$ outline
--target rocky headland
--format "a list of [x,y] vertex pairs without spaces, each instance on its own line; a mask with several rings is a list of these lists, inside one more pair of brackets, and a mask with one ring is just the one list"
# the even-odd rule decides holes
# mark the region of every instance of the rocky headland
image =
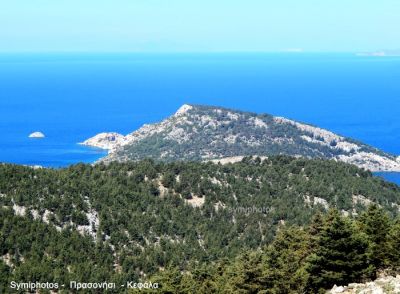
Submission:
[[215,160],[226,158],[236,158],[250,155],[255,156],[287,155],[299,157],[327,159],[349,163],[371,171],[387,171],[400,172],[400,158],[368,145],[321,128],[282,117],[240,111],[217,107],[184,104],[175,114],[158,123],[144,125],[139,129],[125,136],[117,133],[101,133],[80,144],[106,149],[110,152],[101,162],[137,160],[145,158],[167,161],[182,160],[196,160],[200,161]]

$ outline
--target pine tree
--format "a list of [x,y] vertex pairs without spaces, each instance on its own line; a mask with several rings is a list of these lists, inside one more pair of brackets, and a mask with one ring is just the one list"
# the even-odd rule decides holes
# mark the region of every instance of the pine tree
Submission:
[[306,288],[308,293],[320,293],[336,284],[346,284],[359,281],[366,276],[365,270],[368,266],[366,253],[367,251],[367,243],[360,235],[356,233],[349,220],[341,216],[337,210],[331,210],[325,220],[324,225],[318,237],[315,250],[308,258],[308,263],[306,268],[309,275]]
[[323,228],[324,224],[324,218],[322,214],[323,213],[317,212],[313,217],[311,221],[311,223],[308,230],[310,240],[309,243],[309,253],[310,253],[316,248],[318,241],[318,239]]
[[9,283],[8,279],[11,272],[11,270],[1,259],[0,261],[0,293],[6,293]]
[[299,293],[303,292],[304,287],[307,275],[303,265],[308,252],[308,245],[309,237],[305,231],[299,228],[292,227],[279,231],[273,243],[267,248],[265,256],[266,272],[265,272],[268,288],[267,293]]
[[263,276],[262,257],[261,253],[257,251],[247,252],[243,254],[237,258],[232,266],[228,267],[227,272],[227,284],[225,289],[226,293],[244,293],[248,294],[255,293],[259,293],[261,291],[266,289],[266,284],[265,280]]
[[200,293],[209,294],[218,293],[218,287],[216,282],[217,276],[212,266],[201,265],[196,268],[189,274],[184,275],[182,281],[182,293]]
[[179,269],[176,267],[169,267],[162,272],[161,272],[152,279],[154,283],[159,283],[160,288],[159,288],[157,293],[174,294],[179,293],[183,293],[182,290],[182,280],[183,276]]
[[391,226],[389,233],[389,240],[388,245],[389,253],[388,255],[390,263],[391,268],[395,271],[398,272],[400,271],[400,249],[399,251],[400,245],[400,218],[398,218],[395,223]]
[[384,269],[388,263],[389,245],[388,240],[389,242],[390,219],[386,212],[375,204],[368,206],[367,211],[362,214],[359,220],[361,229],[368,237],[369,244],[368,255],[371,264],[375,270],[375,277],[376,275],[376,271]]

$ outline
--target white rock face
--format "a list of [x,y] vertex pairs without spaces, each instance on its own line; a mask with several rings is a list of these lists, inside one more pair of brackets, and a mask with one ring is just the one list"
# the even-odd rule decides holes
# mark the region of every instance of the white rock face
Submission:
[[396,277],[389,276],[381,277],[374,281],[361,284],[354,283],[347,286],[334,286],[331,290],[327,292],[327,294],[331,293],[332,294],[336,293],[353,294],[384,294],[400,294],[400,274]]
[[[355,165],[373,172],[385,171],[400,172],[400,156],[396,158],[392,158],[369,152],[361,151],[359,145],[347,141],[344,137],[337,135],[332,132],[316,127],[300,123],[281,117],[274,117],[275,122],[283,124],[289,124],[294,126],[300,130],[313,134],[314,138],[304,135],[300,137],[305,141],[327,146],[327,147],[345,152],[349,152],[353,151],[354,153],[345,155],[343,154],[337,156],[333,159]],[[323,141],[314,139],[318,137],[323,139]]]
[[268,128],[268,125],[260,119],[258,118],[253,118],[252,121],[255,126],[262,128]]
[[45,135],[41,132],[34,132],[30,134],[29,137],[29,138],[40,139],[45,138]]
[[373,172],[386,171],[400,172],[400,162],[397,160],[393,160],[387,157],[382,156],[377,154],[365,152],[360,152],[350,155],[341,155],[337,156],[337,160],[356,165],[359,167],[367,169],[373,171]]
[[343,286],[339,286],[339,287],[335,285],[331,291],[329,292],[332,293],[342,293],[346,290],[345,289]]
[[311,201],[311,197],[308,195],[307,194],[304,198],[304,202],[312,207],[313,206],[315,206],[319,204],[323,206],[325,210],[328,210],[329,208],[329,204],[325,199],[318,197],[313,197],[313,201]]
[[[279,117],[275,117],[274,120],[275,122],[283,124],[289,124],[294,126],[300,130],[313,134],[314,138],[308,137],[310,136],[303,135],[302,138],[306,141],[322,145],[329,146],[334,149],[338,149],[347,152],[352,150],[357,151],[361,148],[359,146],[353,143],[348,142],[345,138],[334,133],[320,128],[296,122],[285,118]],[[323,141],[314,139],[318,137],[319,138],[323,138]],[[337,145],[333,146],[330,144],[334,143]]]
[[24,206],[20,206],[15,204],[14,203],[13,208],[15,215],[20,216],[25,216],[26,214],[26,208]]
[[100,222],[97,211],[93,210],[90,210],[87,214],[86,212],[86,216],[89,222],[89,225],[83,226],[79,226],[78,225],[77,230],[80,234],[85,235],[85,234],[90,235],[94,240],[96,236],[96,235]]
[[201,197],[193,196],[192,199],[185,199],[185,202],[193,207],[202,207],[204,205],[205,201],[205,197]]
[[306,131],[320,137],[324,138],[325,141],[329,143],[333,141],[340,141],[344,138],[335,134],[332,132],[316,127],[309,125],[304,124],[288,119],[281,117],[274,117],[274,121],[278,123],[289,124],[296,126],[297,128],[301,130]]
[[353,195],[352,197],[352,201],[353,205],[360,204],[361,204],[366,207],[377,203],[375,203],[369,199],[362,195]]
[[193,106],[186,104],[185,104],[181,106],[175,114],[174,116],[180,116],[186,114],[189,110],[193,109]]
[[180,143],[182,143],[188,141],[189,141],[190,137],[188,135],[185,131],[184,129],[177,127],[178,128],[174,128],[169,134],[167,134],[166,138],[176,141]]
[[126,143],[126,139],[123,135],[113,132],[109,132],[111,133],[101,133],[79,144],[83,145],[95,147],[108,150],[112,150],[118,146],[122,146]]
[[[213,159],[208,161],[210,161],[217,164],[219,163],[223,165],[231,163],[235,163],[239,162],[243,160],[244,156],[236,156],[232,157],[226,157],[218,159]],[[261,160],[264,160],[269,158],[265,156],[259,156]]]

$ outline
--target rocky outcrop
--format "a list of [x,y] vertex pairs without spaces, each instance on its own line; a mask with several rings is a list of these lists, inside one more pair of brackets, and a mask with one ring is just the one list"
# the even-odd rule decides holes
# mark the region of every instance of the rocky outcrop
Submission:
[[41,132],[34,132],[30,134],[29,137],[29,138],[40,139],[45,138],[45,135]]
[[347,286],[334,286],[332,290],[326,293],[329,294],[335,294],[339,293],[348,294],[395,294],[400,293],[400,274],[396,277],[389,276],[385,277],[382,277],[372,282],[365,283],[359,284],[354,283]]
[[115,149],[123,145],[127,142],[124,136],[120,134],[113,132],[109,132],[111,133],[101,133],[79,144],[93,147],[109,150]]
[[140,129],[125,136],[115,133],[101,133],[81,144],[110,150],[108,156],[102,159],[103,162],[117,161],[138,160],[145,158],[167,161],[182,160],[219,160],[225,158],[235,158],[252,155],[261,156],[268,156],[281,154],[311,158],[320,158],[346,162],[371,171],[400,171],[400,159],[394,156],[362,143],[336,134],[327,130],[281,117],[276,117],[266,114],[260,114],[238,111],[217,107],[184,104],[175,114],[159,123],[143,125]]

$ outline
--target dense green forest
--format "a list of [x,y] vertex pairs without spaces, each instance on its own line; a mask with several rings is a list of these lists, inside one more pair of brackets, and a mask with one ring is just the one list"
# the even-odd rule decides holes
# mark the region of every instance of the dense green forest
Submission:
[[[285,226],[280,228],[271,244],[260,249],[246,251],[233,259],[225,259],[205,265],[196,265],[185,271],[177,267],[171,267],[153,276],[151,280],[162,285],[162,293],[297,293],[324,293],[335,285],[345,285],[356,282],[365,282],[375,278],[378,273],[384,271],[388,274],[398,273],[400,269],[400,218],[391,219],[384,210],[375,205],[371,205],[367,210],[354,220],[343,216],[336,210],[332,209],[326,215],[316,214],[313,218],[311,224],[305,227],[291,226]],[[153,290],[146,293],[157,293]]]
[[[189,162],[160,163],[147,160],[136,162],[89,165],[79,164],[63,169],[35,169],[28,167],[4,164],[0,168],[0,293],[10,291],[7,287],[12,280],[47,281],[66,283],[71,280],[86,281],[155,281],[160,283],[162,293],[214,293],[224,290],[228,293],[298,293],[302,291],[314,293],[335,283],[344,283],[371,278],[381,269],[397,270],[400,258],[393,249],[399,245],[399,220],[400,188],[354,166],[333,161],[311,160],[281,156],[264,159],[247,157],[238,163],[224,165],[211,163]],[[326,276],[319,274],[323,270]]]

